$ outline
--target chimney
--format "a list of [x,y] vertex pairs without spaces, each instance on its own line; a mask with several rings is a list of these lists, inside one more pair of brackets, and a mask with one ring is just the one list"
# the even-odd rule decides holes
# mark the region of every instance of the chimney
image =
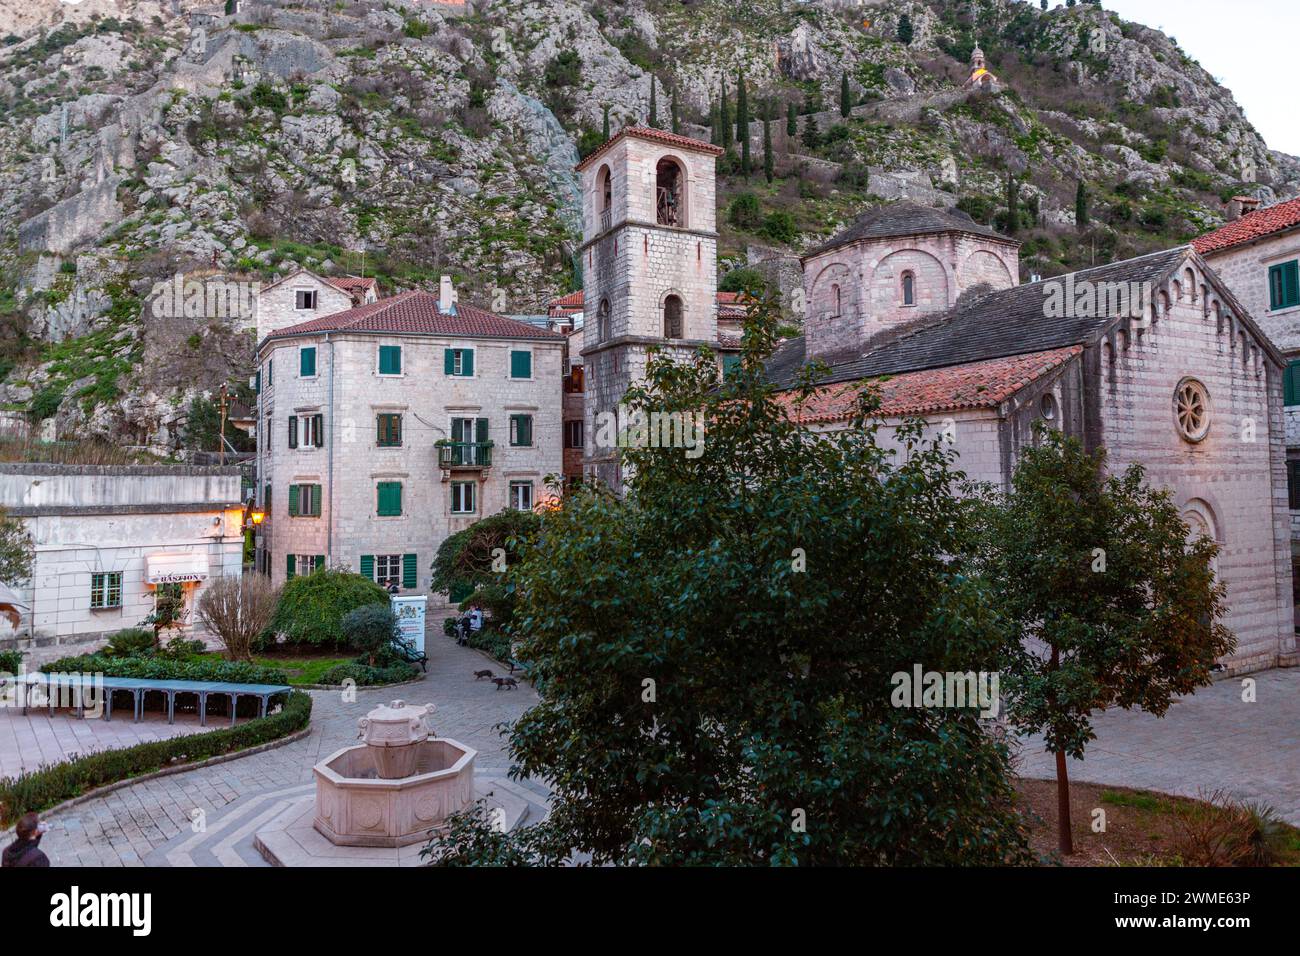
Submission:
[[440,290],[438,306],[439,310],[445,314],[455,314],[455,292],[451,276],[449,275],[442,275],[440,281]]

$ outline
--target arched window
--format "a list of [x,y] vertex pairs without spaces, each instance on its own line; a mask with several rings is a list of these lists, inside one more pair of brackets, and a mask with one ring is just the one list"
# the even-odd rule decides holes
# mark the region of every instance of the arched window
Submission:
[[598,309],[598,332],[600,341],[607,341],[610,337],[610,306],[607,299],[602,299]]
[[683,338],[682,301],[677,295],[669,295],[665,300],[663,308],[664,330],[664,338],[678,339]]
[[831,288],[832,298],[831,304],[832,310],[832,316],[839,317],[842,311],[841,306],[841,288],[839,284],[833,284]]
[[602,167],[598,174],[597,183],[597,192],[598,210],[600,225],[600,231],[604,231],[610,228],[612,215],[612,179],[608,165]]
[[658,162],[656,169],[656,211],[657,223],[661,225],[683,227],[687,226],[685,176],[681,166],[673,159],[665,157]]
[[910,306],[915,304],[915,283],[914,274],[910,271],[905,271],[902,275],[902,303],[906,306]]

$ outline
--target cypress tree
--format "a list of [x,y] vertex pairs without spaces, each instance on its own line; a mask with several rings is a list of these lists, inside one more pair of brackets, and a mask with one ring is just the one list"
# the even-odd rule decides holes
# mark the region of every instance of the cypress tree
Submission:
[[721,144],[729,153],[734,141],[734,129],[732,125],[732,119],[727,97],[726,81],[724,76],[721,83],[720,120],[721,124]]
[[675,89],[674,88],[670,103],[671,125],[671,131],[675,134],[680,133],[680,127],[677,98]]
[[797,110],[794,103],[790,101],[787,105],[786,131],[787,137],[792,140],[798,135],[797,120]]
[[764,119],[764,172],[767,183],[773,182],[774,178],[774,160],[772,143],[770,109]]
[[1006,231],[1008,235],[1013,235],[1017,232],[1019,224],[1019,194],[1017,178],[1008,172],[1006,184],[1006,196],[1008,211]]
[[913,25],[908,14],[904,13],[899,20],[897,30],[897,38],[899,42],[905,45],[910,45],[914,36],[914,32]]
[[610,117],[610,109],[608,105],[606,105],[603,110],[603,140],[607,141],[611,138]]
[[716,103],[711,103],[710,110],[710,142],[714,145],[721,145],[720,111]]
[[738,75],[737,116],[736,133],[741,146],[741,171],[746,178],[750,175],[752,168],[751,162],[750,139],[748,134],[749,122],[749,114],[747,94],[743,72]]
[[810,112],[805,118],[805,123],[802,141],[805,146],[812,150],[817,146],[819,139],[818,129],[815,116]]
[[1084,182],[1080,180],[1077,186],[1075,203],[1076,225],[1080,228],[1087,225],[1089,221],[1088,202],[1087,190]]
[[840,112],[842,117],[847,118],[851,115],[851,94],[849,82],[846,70],[842,75],[840,94]]
[[648,125],[653,128],[658,128],[656,87],[655,78],[651,74],[650,81],[650,91],[649,108]]

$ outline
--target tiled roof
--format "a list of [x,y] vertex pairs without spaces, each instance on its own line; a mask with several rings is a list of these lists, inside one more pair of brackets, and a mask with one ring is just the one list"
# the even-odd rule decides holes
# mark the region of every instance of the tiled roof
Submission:
[[584,293],[582,289],[550,300],[547,304],[548,312],[552,314],[559,312],[565,313],[583,311]]
[[1192,245],[1203,255],[1239,245],[1272,234],[1300,226],[1300,197],[1248,213],[1218,229],[1194,239]]
[[719,156],[725,152],[721,147],[674,133],[639,125],[631,125],[623,128],[575,166],[575,170],[581,170],[592,164],[622,138],[631,137],[670,146],[674,146]]
[[337,277],[324,277],[324,281],[350,294],[361,293],[373,288],[377,291],[377,281],[373,278],[366,278],[351,276],[339,276]]
[[[994,407],[1036,379],[1058,368],[1082,351],[1082,345],[1062,348],[939,369],[914,372],[875,380],[879,388],[882,402],[879,414],[883,416],[921,415],[934,412]],[[782,392],[777,398],[793,419],[802,424],[831,423],[849,420],[854,414],[861,381],[819,386],[804,402],[794,390]]]
[[805,259],[859,240],[910,236],[950,232],[963,232],[979,235],[1009,243],[1020,244],[986,226],[977,223],[967,214],[957,209],[942,210],[910,202],[893,202],[868,210],[848,227],[823,244],[805,255]]
[[269,335],[268,339],[337,331],[435,335],[445,335],[469,338],[506,338],[562,341],[561,334],[488,312],[468,304],[457,303],[455,314],[442,313],[438,307],[438,296],[421,290],[411,290],[368,304],[287,327]]
[[[1049,316],[1044,306],[1050,283],[1065,282],[1064,275],[1045,282],[1023,284],[986,295],[950,311],[921,318],[888,341],[868,344],[865,354],[847,354],[833,361],[827,383],[858,380],[869,377],[958,365],[1086,343],[1118,317],[1102,309],[1093,314],[1059,317]],[[1195,254],[1186,245],[1136,258],[1076,272],[1074,281],[1138,283],[1147,286],[1163,279],[1189,255]],[[784,343],[766,363],[770,379],[780,386],[792,385],[806,360],[803,335]],[[1220,288],[1226,302],[1230,295]]]

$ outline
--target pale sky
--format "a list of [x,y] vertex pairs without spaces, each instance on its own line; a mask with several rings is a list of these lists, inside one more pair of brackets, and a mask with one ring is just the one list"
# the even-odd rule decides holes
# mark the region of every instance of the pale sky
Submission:
[[1295,71],[1300,30],[1300,4],[1294,0],[1103,0],[1102,6],[1128,20],[1148,25],[1176,38],[1182,49],[1231,91],[1269,147],[1300,156],[1300,114],[1296,101]]

